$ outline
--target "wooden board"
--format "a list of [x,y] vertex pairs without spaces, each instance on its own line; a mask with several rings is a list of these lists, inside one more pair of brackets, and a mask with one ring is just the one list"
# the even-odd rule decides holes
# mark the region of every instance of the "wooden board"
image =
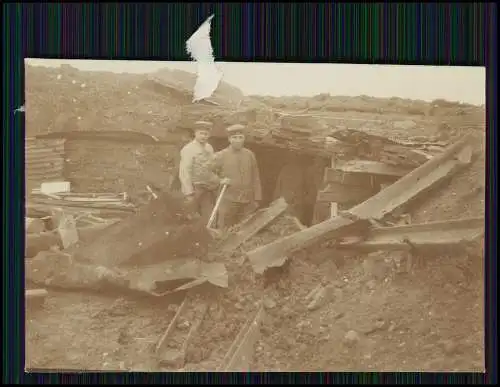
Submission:
[[336,169],[343,172],[356,174],[392,177],[398,178],[403,176],[409,173],[412,169],[406,167],[402,167],[388,164],[377,161],[369,160],[348,160],[350,161],[338,162],[336,163],[335,168]]
[[474,241],[481,237],[484,233],[484,218],[470,218],[447,221],[440,221],[421,224],[413,224],[400,226],[373,228],[366,239],[360,241],[347,239],[342,241],[338,246],[342,248],[353,249],[365,251],[390,250],[406,250],[413,246],[417,248],[427,248],[451,246]]
[[229,235],[229,237],[222,242],[221,249],[226,252],[230,252],[233,251],[246,241],[251,238],[284,212],[288,206],[284,198],[280,198],[271,203],[271,204],[268,208],[262,209],[253,214],[239,225],[238,231],[234,234]]
[[366,199],[373,195],[377,191],[373,188],[369,187],[351,186],[339,183],[329,183],[325,189],[318,192],[317,198],[317,202],[322,203],[328,203],[335,202],[339,203],[356,202],[361,202]]

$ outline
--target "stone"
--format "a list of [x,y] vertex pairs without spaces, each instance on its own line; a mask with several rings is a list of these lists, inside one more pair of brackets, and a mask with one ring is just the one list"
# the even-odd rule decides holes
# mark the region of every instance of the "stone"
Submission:
[[183,331],[187,331],[190,327],[191,325],[189,321],[185,320],[186,321],[183,321],[178,324],[177,325],[178,328]]
[[314,295],[312,301],[308,304],[307,309],[311,311],[315,310],[319,308],[325,304],[327,300],[327,293],[328,293],[326,288],[320,288]]
[[377,320],[375,323],[375,327],[378,331],[379,330],[383,329],[387,327],[387,323],[383,320]]
[[315,295],[322,287],[322,286],[323,285],[319,284],[311,290],[308,294],[305,299],[308,301],[312,299]]
[[349,331],[348,331],[344,337],[344,344],[349,347],[353,347],[354,346],[359,342],[360,338],[359,334],[355,331],[351,330]]
[[185,360],[184,355],[181,351],[167,348],[163,352],[160,359],[160,365],[166,367],[178,369],[183,367],[184,366],[184,362]]
[[263,300],[263,304],[266,309],[272,309],[276,307],[276,302],[271,298],[266,296]]
[[375,280],[369,280],[366,284],[366,285],[369,290],[373,290],[375,289],[377,284]]

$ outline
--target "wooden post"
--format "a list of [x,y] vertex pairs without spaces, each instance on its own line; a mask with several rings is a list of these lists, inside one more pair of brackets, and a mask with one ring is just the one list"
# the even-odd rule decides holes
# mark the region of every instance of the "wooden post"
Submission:
[[[330,205],[330,218],[336,217],[338,214],[338,203],[335,202],[331,202]],[[333,155],[331,158],[331,168],[335,168],[335,158]]]

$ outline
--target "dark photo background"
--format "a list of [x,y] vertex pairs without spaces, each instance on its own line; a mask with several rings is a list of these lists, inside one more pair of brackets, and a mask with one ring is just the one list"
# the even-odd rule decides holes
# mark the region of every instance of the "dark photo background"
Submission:
[[[212,37],[216,60],[229,61],[309,62],[487,66],[487,168],[485,272],[486,300],[486,353],[487,383],[497,383],[496,280],[496,159],[496,75],[497,57],[496,4],[442,3],[416,4],[330,4],[316,3],[264,4],[216,3],[156,4],[32,4],[6,3],[3,7],[3,134],[2,138],[3,170],[3,292],[4,329],[2,338],[4,363],[3,380],[8,383],[41,383],[63,381],[94,383],[133,382],[179,382],[202,383],[211,381],[207,375],[177,374],[168,379],[158,374],[142,375],[128,374],[118,379],[102,375],[72,376],[24,374],[24,155],[24,116],[13,111],[24,103],[24,58],[115,59],[188,60],[184,46],[186,39],[210,14],[215,13]],[[460,374],[450,378],[433,375],[410,376],[388,375],[383,376],[310,374],[286,374],[224,377],[217,382],[339,382],[403,382],[431,380],[436,383],[461,381],[468,384],[485,380],[482,375]]]

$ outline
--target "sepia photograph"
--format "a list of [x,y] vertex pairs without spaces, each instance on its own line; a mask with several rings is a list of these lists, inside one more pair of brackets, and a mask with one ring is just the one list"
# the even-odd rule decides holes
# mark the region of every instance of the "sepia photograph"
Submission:
[[428,371],[485,372],[484,319],[485,141],[485,68],[473,67],[346,64],[219,62],[215,63],[46,59],[25,59],[25,104],[18,109],[25,119],[25,201],[26,371],[240,371],[395,372]]

